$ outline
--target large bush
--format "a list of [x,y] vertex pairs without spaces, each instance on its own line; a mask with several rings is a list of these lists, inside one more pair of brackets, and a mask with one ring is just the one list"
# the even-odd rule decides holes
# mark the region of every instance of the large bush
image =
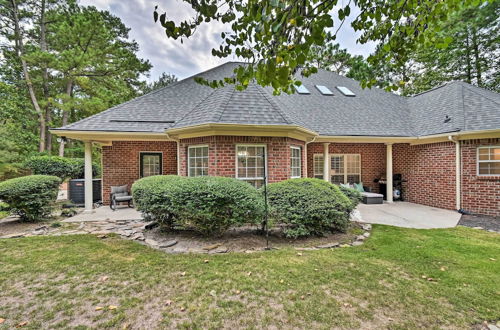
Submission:
[[298,179],[292,179],[268,185],[268,197],[270,209],[270,215],[274,222],[285,224],[285,235],[294,238],[302,236],[321,235],[334,231],[345,231],[349,222],[349,215],[351,208],[351,202],[340,190],[336,185],[317,179],[302,178]]
[[343,186],[339,186],[340,191],[345,195],[348,197],[351,202],[350,212],[352,212],[361,201],[362,197],[361,193],[357,190],[352,188],[348,188]]
[[133,184],[131,189],[134,200],[134,204],[137,210],[141,211],[146,221],[156,221],[168,228],[172,227],[176,218],[176,217],[172,203],[172,194],[175,187],[176,189],[180,181],[187,178],[173,175],[159,175],[157,176],[151,176],[140,179]]
[[32,175],[8,180],[0,183],[0,199],[9,205],[11,212],[18,214],[23,221],[37,221],[42,220],[50,216],[53,210],[54,204],[56,200],[59,186],[61,181],[58,177],[42,175]]
[[[69,178],[75,179],[84,178],[84,159],[80,158],[67,158],[56,156],[36,156],[31,158],[24,163],[25,167],[31,170],[33,174],[40,175],[51,175],[59,177],[63,180]],[[100,168],[98,164],[94,163],[93,162],[92,167],[93,176],[100,176]]]
[[263,201],[262,197],[254,187],[247,183],[233,178],[221,177],[194,177],[181,181],[178,189],[174,190],[172,202],[180,220],[184,226],[189,227],[204,235],[219,235],[232,226],[240,226],[247,223],[261,223],[263,214]]
[[174,176],[155,176],[138,180],[132,187],[132,192],[137,209],[143,212],[147,220],[155,220],[171,228],[175,224],[183,227],[192,229],[204,235],[219,235],[232,226],[238,226],[248,223],[256,223],[262,221],[263,211],[263,202],[262,197],[254,187],[237,179],[218,177],[195,177],[191,178]]

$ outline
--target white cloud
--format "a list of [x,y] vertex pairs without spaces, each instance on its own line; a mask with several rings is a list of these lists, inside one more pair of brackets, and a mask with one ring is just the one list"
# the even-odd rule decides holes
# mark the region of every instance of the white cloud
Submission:
[[[177,22],[190,18],[193,13],[190,7],[183,0],[81,0],[80,4],[94,6],[102,10],[107,10],[122,20],[127,27],[131,28],[130,37],[138,42],[140,47],[139,56],[150,61],[153,66],[150,79],[155,79],[163,72],[171,73],[181,78],[189,76],[208,69],[222,63],[236,58],[219,59],[211,55],[211,49],[219,47],[220,33],[225,30],[223,24],[215,22],[201,25],[194,35],[181,44],[180,40],[174,40],[167,38],[162,27],[153,21],[153,12],[155,5],[159,6],[161,11],[166,11],[169,18]],[[374,49],[374,45],[362,45],[356,44],[357,35],[350,26],[350,21],[345,23],[337,38],[340,44],[354,54],[368,55]]]

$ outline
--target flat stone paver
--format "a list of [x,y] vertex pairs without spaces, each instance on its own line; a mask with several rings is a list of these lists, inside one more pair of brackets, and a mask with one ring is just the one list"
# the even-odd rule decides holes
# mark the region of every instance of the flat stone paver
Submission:
[[389,225],[408,228],[428,229],[435,228],[450,228],[456,226],[461,216],[458,212],[406,202],[395,202],[393,203],[388,203],[372,205],[360,204],[353,213],[353,220],[356,221],[369,223]]
[[92,213],[80,213],[72,217],[66,219],[62,222],[72,223],[79,222],[87,222],[110,221],[125,221],[142,220],[142,214],[135,209],[125,206],[121,206],[114,211],[107,206],[103,206],[94,209]]

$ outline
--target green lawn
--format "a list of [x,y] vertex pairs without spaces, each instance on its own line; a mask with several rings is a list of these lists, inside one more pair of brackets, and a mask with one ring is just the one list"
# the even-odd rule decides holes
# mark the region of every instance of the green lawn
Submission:
[[[204,255],[168,255],[133,242],[116,238],[100,239],[90,235],[55,237],[40,237],[0,240],[0,316],[6,320],[0,327],[8,328],[27,320],[26,328],[106,328],[222,328],[386,328],[397,329],[420,328],[468,328],[483,321],[500,320],[500,235],[461,227],[447,230],[414,230],[374,225],[372,237],[362,246],[330,250],[302,251],[300,255],[293,249],[248,254]],[[109,305],[117,306],[110,311]]]

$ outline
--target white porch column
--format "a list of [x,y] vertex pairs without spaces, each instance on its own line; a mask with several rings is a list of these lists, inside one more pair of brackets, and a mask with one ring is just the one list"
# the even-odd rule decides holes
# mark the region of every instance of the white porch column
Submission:
[[324,160],[323,179],[328,182],[330,182],[330,168],[329,151],[329,147],[330,143],[325,143],[323,144],[324,148],[323,155]]
[[93,212],[93,188],[92,165],[92,142],[88,141],[84,141],[85,151],[84,161],[85,165],[84,175],[85,187],[85,208],[84,212],[89,213]]
[[386,144],[386,149],[387,147],[386,153],[387,157],[386,164],[386,177],[387,181],[386,190],[387,202],[392,204],[393,200],[393,175],[392,148],[392,144]]

